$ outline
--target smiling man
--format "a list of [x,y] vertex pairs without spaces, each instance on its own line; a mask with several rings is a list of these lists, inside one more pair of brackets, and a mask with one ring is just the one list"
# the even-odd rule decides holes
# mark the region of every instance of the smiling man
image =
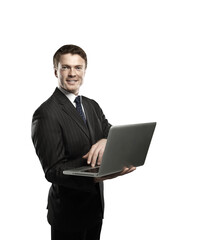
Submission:
[[103,180],[109,179],[126,174],[136,169],[134,167],[124,168],[122,172],[102,178],[93,179],[93,178],[63,175],[63,170],[88,164],[92,166],[101,164],[109,130],[111,126],[108,122],[99,105],[93,100],[79,95],[80,86],[82,85],[87,65],[87,56],[83,49],[74,45],[63,45],[55,54],[53,58],[54,69],[55,75],[58,80],[58,85],[51,97],[40,106],[35,112],[33,116],[32,127],[32,139],[47,180],[52,183],[48,197],[48,221],[51,226],[51,240],[99,240],[104,210],[103,184]]
[[76,54],[75,55],[69,54],[63,54],[65,55],[61,55],[59,59],[59,64],[55,63],[55,75],[58,79],[59,86],[64,89],[73,94],[78,95],[80,86],[82,85],[85,74],[86,65],[84,59],[80,56]]

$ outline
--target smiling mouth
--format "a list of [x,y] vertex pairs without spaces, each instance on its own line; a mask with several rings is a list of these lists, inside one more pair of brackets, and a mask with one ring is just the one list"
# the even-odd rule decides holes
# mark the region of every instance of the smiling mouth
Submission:
[[69,83],[75,83],[79,80],[65,80]]

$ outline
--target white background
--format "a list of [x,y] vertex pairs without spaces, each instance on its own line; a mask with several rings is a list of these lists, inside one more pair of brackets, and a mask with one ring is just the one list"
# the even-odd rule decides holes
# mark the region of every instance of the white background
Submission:
[[76,1],[45,0],[36,1],[8,0],[0,5],[1,42],[0,47],[1,84],[0,99],[1,118],[0,131],[1,144],[0,205],[0,238],[5,240],[10,239],[50,239],[50,228],[46,220],[46,206],[49,184],[45,178],[31,141],[31,120],[34,110],[51,95],[57,85],[57,81],[53,74],[52,59],[54,52],[64,44],[76,44],[82,47],[87,53],[89,61],[85,81],[80,93],[98,101],[106,116],[113,125],[120,124],[154,121],[158,123],[147,158],[145,165],[129,175],[105,182],[105,188],[106,210],[101,239],[150,240],[183,239],[196,240],[197,202],[196,188],[197,182],[196,171],[197,167],[196,147],[197,129],[196,104],[197,100],[195,82],[197,78],[196,68],[197,64],[197,13],[196,1],[184,0],[147,1],[143,0],[129,1],[124,0]]

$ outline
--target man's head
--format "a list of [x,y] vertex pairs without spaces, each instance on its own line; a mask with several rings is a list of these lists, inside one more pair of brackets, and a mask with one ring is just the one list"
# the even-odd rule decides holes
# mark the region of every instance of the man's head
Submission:
[[85,71],[87,67],[87,58],[86,54],[83,49],[77,46],[73,45],[65,45],[58,49],[54,55],[53,60],[55,75],[58,79],[59,86],[76,95],[78,94],[80,86],[82,85],[84,76],[85,76]]
[[74,55],[76,54],[80,56],[80,57],[84,59],[85,63],[85,68],[87,68],[87,56],[84,50],[81,48],[75,45],[65,45],[63,46],[57,50],[53,57],[53,62],[54,68],[57,68],[60,58],[61,55],[67,54],[71,53],[69,54]]

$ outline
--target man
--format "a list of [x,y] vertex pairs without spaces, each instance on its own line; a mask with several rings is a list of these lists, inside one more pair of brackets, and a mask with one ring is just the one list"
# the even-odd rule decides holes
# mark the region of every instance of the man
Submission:
[[40,106],[35,112],[33,116],[32,127],[32,139],[38,156],[42,165],[47,180],[52,183],[48,197],[48,221],[51,226],[51,232],[52,240],[59,240],[63,239],[74,240],[99,240],[102,223],[104,209],[103,186],[103,180],[113,178],[134,171],[135,167],[125,168],[121,173],[110,175],[104,178],[95,178],[62,175],[64,170],[74,166],[81,166],[87,164],[91,164],[91,166],[100,165],[102,161],[102,157],[105,147],[109,130],[111,126],[108,122],[100,107],[95,101],[79,95],[79,90],[84,78],[87,65],[87,58],[86,54],[80,47],[73,45],[66,45],[58,49],[53,58],[55,76],[58,78],[58,85],[51,97]]

